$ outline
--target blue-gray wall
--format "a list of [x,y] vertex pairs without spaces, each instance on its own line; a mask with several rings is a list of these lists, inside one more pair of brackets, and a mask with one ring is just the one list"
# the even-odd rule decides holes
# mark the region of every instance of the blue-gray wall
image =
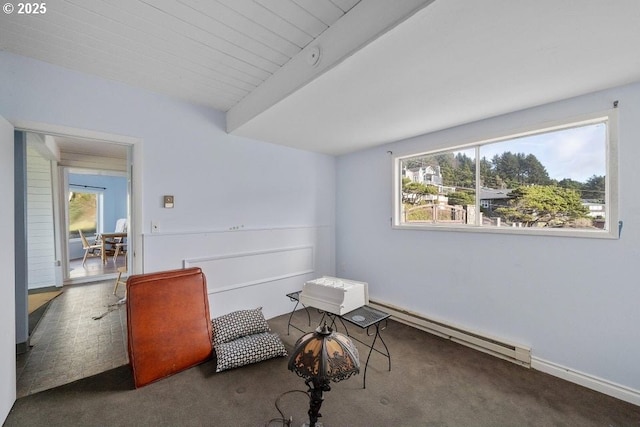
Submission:
[[[640,173],[638,162],[640,155],[640,83],[579,97],[461,126],[340,157],[337,165],[336,263],[339,275],[368,282],[371,298],[388,303],[469,329],[532,347],[532,367],[610,392],[614,390],[618,396],[639,402],[640,378],[640,340],[630,337],[638,337],[640,289],[635,268],[640,254],[640,200],[637,196]],[[513,130],[611,109],[614,100],[619,100],[618,116],[619,158],[610,159],[619,167],[619,216],[625,226],[620,239],[606,239],[512,235],[472,232],[396,229],[391,228],[392,204],[392,160],[389,151],[396,155],[409,154],[486,138],[497,133],[510,134]]]
[[28,301],[28,279],[27,236],[26,171],[26,153],[27,145],[25,132],[15,131],[14,144],[14,212],[15,224],[14,228],[15,236],[15,292],[16,306],[15,310],[16,320],[16,348],[18,353],[26,352],[28,348],[28,325],[27,321]]

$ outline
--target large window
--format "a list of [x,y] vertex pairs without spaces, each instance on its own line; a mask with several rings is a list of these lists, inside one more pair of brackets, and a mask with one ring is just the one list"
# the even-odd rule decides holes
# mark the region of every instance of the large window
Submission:
[[102,201],[102,192],[78,191],[71,190],[69,193],[69,239],[75,239],[80,237],[79,230],[82,230],[83,234],[87,237],[93,236],[100,230],[99,223],[101,217],[100,212]]
[[616,204],[616,142],[612,115],[599,115],[572,122],[456,147],[451,149],[428,152],[395,158],[394,226],[406,228],[432,228],[518,233],[594,236],[606,237],[617,235]]

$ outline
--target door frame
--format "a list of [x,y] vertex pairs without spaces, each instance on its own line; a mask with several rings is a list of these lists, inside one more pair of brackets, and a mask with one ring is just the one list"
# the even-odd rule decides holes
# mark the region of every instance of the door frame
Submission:
[[[0,291],[2,309],[0,315],[4,327],[0,331],[0,424],[4,422],[16,399],[16,328],[15,261],[15,222],[14,207],[12,203],[8,209],[3,209],[0,213],[0,236],[6,244],[5,251],[0,261],[0,268],[2,272]],[[3,199],[14,200],[15,158],[15,131],[12,123],[0,115],[0,157],[2,165],[0,169],[0,177],[4,185],[0,189]]]
[[129,266],[129,274],[142,273],[143,260],[142,251],[142,221],[143,215],[142,198],[142,175],[143,171],[142,162],[143,139],[135,137],[108,133],[59,125],[28,121],[16,120],[12,122],[15,130],[38,133],[47,135],[77,138],[131,146],[127,162],[129,181],[130,215],[128,229],[130,236],[128,240],[128,251],[131,255]]

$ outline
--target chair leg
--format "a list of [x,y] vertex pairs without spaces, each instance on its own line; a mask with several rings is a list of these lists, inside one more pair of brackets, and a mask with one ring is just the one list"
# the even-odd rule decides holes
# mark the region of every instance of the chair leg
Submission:
[[88,250],[85,250],[85,251],[83,259],[82,266],[84,266],[85,265],[88,254]]
[[121,279],[122,272],[119,272],[116,280],[115,287],[113,293],[115,296],[117,291],[117,290],[120,283],[120,279]]

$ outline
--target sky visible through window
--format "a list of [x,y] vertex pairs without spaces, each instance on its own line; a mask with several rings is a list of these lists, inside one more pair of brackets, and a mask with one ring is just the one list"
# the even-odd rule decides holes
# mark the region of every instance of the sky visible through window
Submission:
[[[485,145],[480,148],[480,158],[484,157],[490,161],[496,155],[500,155],[505,152],[532,154],[544,165],[551,179],[561,180],[567,178],[583,183],[593,176],[606,176],[606,124],[602,123],[572,128],[519,138]],[[461,152],[473,158],[473,150],[465,150]]]

